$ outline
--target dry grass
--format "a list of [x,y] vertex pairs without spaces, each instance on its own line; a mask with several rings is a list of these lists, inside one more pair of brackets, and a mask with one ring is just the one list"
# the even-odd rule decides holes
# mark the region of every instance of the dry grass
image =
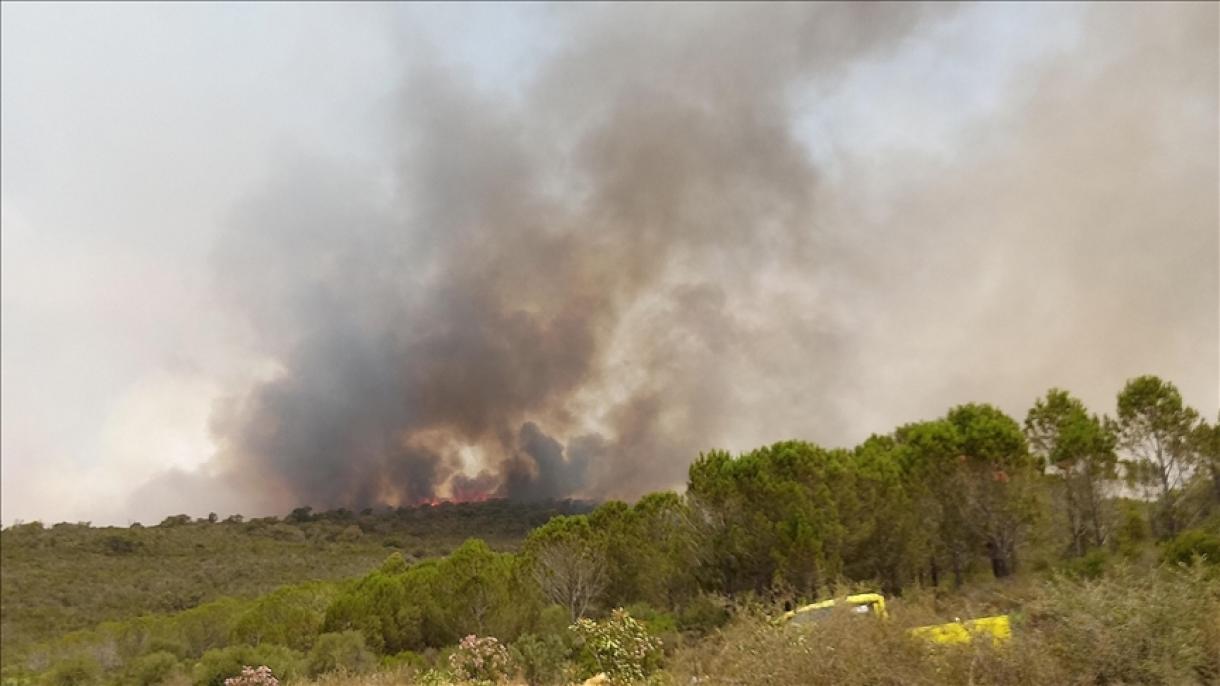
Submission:
[[[1041,585],[1019,585],[993,590],[989,602],[973,594],[940,601],[924,593],[892,603],[893,620],[882,622],[842,614],[810,627],[775,627],[760,616],[742,616],[717,635],[679,650],[670,661],[669,672],[676,684],[802,684],[817,685],[1026,684],[1163,684],[1167,686],[1220,683],[1220,578],[1200,567],[1193,570],[1163,570],[1139,575],[1122,569],[1096,583],[1062,579]],[[963,617],[1019,608],[1013,641],[996,648],[985,642],[959,647],[932,646],[908,635],[908,627],[937,620],[936,605],[955,607]]]
[[417,670],[407,667],[395,669],[362,675],[350,675],[332,674],[319,677],[315,681],[304,682],[312,686],[402,686],[419,683]]

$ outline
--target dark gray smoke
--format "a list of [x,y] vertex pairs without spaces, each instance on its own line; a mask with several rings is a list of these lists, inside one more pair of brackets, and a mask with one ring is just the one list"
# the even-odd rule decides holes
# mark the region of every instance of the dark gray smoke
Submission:
[[980,140],[949,158],[908,150],[845,158],[834,182],[821,174],[798,130],[794,108],[803,93],[832,93],[855,70],[883,63],[905,45],[930,42],[958,8],[865,4],[624,6],[557,14],[564,41],[515,97],[468,88],[459,69],[413,57],[386,149],[394,151],[394,174],[379,185],[361,168],[301,156],[237,212],[232,231],[215,252],[218,280],[226,301],[242,312],[256,347],[277,364],[276,374],[218,408],[214,429],[222,448],[211,469],[266,509],[412,503],[443,497],[627,496],[678,484],[698,450],[800,436],[826,442],[855,440],[964,400],[994,401],[1016,412],[1051,384],[1105,400],[1130,375],[1152,370],[1188,386],[1181,370],[1216,377],[1216,360],[1196,357],[1216,341],[1216,99],[1216,7],[1097,9],[1080,44],[1029,66],[997,116],[962,136]]

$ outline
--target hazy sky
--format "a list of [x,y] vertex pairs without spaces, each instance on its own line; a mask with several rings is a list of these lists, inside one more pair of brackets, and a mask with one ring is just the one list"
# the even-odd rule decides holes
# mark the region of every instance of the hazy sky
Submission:
[[686,463],[708,447],[739,450],[792,436],[842,446],[970,400],[995,403],[1018,418],[1048,386],[1064,386],[1104,413],[1127,377],[1154,372],[1178,384],[1188,402],[1213,419],[1220,404],[1220,289],[1218,8],[1215,4],[890,6],[654,6],[4,3],[2,10],[2,266],[2,520],[155,521],[174,512],[285,512],[294,505],[363,505],[479,493],[629,497],[682,483]]

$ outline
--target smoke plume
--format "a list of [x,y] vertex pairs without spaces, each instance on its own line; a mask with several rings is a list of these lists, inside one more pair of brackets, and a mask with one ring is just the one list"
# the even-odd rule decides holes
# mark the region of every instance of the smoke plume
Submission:
[[[299,154],[242,205],[214,255],[218,288],[276,372],[218,405],[213,428],[220,449],[209,470],[263,509],[410,504],[440,498],[628,497],[681,484],[690,459],[709,447],[742,448],[795,435],[834,445],[940,412],[954,402],[982,399],[1019,413],[1050,384],[1070,387],[1103,410],[1126,377],[1147,371],[1165,375],[1197,398],[1214,390],[1217,377],[1217,12],[1214,5],[1081,8],[1081,33],[1021,67],[992,113],[962,124],[950,148],[834,140],[833,131],[802,128],[802,107],[842,97],[843,89],[913,51],[935,50],[966,9],[865,3],[755,6],[621,6],[555,13],[562,39],[516,92],[481,90],[422,48],[412,53],[386,141],[391,172],[377,177],[358,165]],[[953,108],[936,73],[899,73],[890,80],[935,108]]]

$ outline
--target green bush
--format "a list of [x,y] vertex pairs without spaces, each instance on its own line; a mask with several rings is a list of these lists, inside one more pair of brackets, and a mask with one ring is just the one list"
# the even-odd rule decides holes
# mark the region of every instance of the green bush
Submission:
[[141,686],[154,686],[163,682],[175,671],[178,665],[178,659],[174,654],[164,651],[157,651],[143,656],[134,661],[129,670],[132,682]]
[[1199,557],[1209,564],[1220,564],[1220,536],[1208,532],[1200,529],[1192,529],[1182,533],[1167,543],[1162,553],[1162,559],[1168,563],[1178,565],[1189,565],[1195,557]]
[[134,553],[142,547],[142,543],[132,535],[116,534],[105,537],[102,542],[104,551],[108,554],[113,555],[128,555]]
[[1146,505],[1128,500],[1122,500],[1118,502],[1119,516],[1119,522],[1115,535],[1114,544],[1118,552],[1128,557],[1134,557],[1140,554],[1142,544],[1152,536],[1144,512]]
[[337,535],[336,540],[343,542],[354,542],[360,540],[365,535],[358,525],[349,525]]
[[48,686],[85,686],[97,683],[101,676],[102,668],[96,660],[88,656],[78,655],[61,661],[54,665],[46,675],[45,682]]
[[729,620],[730,616],[723,599],[707,594],[701,594],[694,597],[680,609],[677,615],[677,626],[679,630],[699,634],[705,634],[724,625]]
[[307,671],[314,676],[328,672],[341,671],[347,673],[360,673],[368,671],[376,665],[376,656],[367,648],[362,634],[356,631],[349,631],[326,633],[319,636],[307,658]]
[[1103,550],[1093,550],[1083,556],[1069,561],[1064,567],[1064,571],[1072,577],[1084,579],[1099,579],[1104,573],[1109,560],[1109,555]]
[[612,611],[608,618],[598,621],[582,618],[572,625],[571,630],[582,640],[584,653],[596,670],[604,674],[614,683],[634,683],[642,680],[658,668],[661,656],[661,641],[650,634],[644,625],[633,618],[624,610],[620,608]]
[[511,646],[515,658],[522,671],[522,675],[529,686],[548,686],[569,681],[566,672],[570,666],[573,653],[573,646],[563,635],[551,634],[538,635],[534,634],[524,634]]
[[450,654],[447,661],[451,672],[460,682],[487,685],[499,683],[511,676],[514,668],[512,657],[508,650],[495,637],[478,637],[474,635],[468,635],[461,641],[456,650]]
[[161,652],[165,652],[174,656],[175,658],[180,659],[187,655],[187,647],[183,642],[167,637],[151,637],[147,644],[146,652],[150,653]]
[[1121,565],[1100,581],[1058,580],[1039,587],[1036,597],[1026,604],[1026,627],[1040,639],[1047,654],[1055,658],[1069,674],[1081,676],[1080,683],[1176,684],[1213,683],[1220,678],[1220,589],[1202,567],[1186,569],[1164,568],[1141,573]]
[[257,645],[264,643],[273,643],[287,646],[300,651],[308,650],[321,630],[325,611],[334,594],[333,590],[325,584],[304,584],[282,588],[260,598],[239,616],[234,626],[232,636],[235,642]]
[[554,634],[566,637],[570,636],[569,626],[571,622],[568,611],[560,605],[550,605],[543,608],[539,613],[531,633],[542,635]]
[[1028,684],[1068,684],[1065,674],[1018,643],[996,650],[987,642],[965,646],[932,647],[909,636],[900,616],[888,622],[854,615],[843,607],[816,623],[799,625],[776,625],[767,614],[744,612],[719,631],[681,648],[671,657],[669,673],[674,683],[767,684],[800,684],[804,686],[878,686],[976,684],[994,686],[1024,686]]
[[379,666],[384,669],[400,669],[405,667],[420,671],[424,670],[428,665],[428,660],[422,655],[414,651],[406,650],[393,655],[385,656],[379,660]]
[[667,633],[675,632],[677,628],[677,622],[674,615],[656,609],[646,603],[635,603],[626,608],[627,614],[644,624],[645,628],[652,634],[658,636]]
[[281,679],[290,679],[300,674],[303,657],[299,652],[277,645],[264,645],[256,647],[241,645],[207,651],[196,664],[192,672],[192,681],[195,686],[224,686],[225,679],[240,675],[243,666],[265,665],[271,668],[274,674]]

